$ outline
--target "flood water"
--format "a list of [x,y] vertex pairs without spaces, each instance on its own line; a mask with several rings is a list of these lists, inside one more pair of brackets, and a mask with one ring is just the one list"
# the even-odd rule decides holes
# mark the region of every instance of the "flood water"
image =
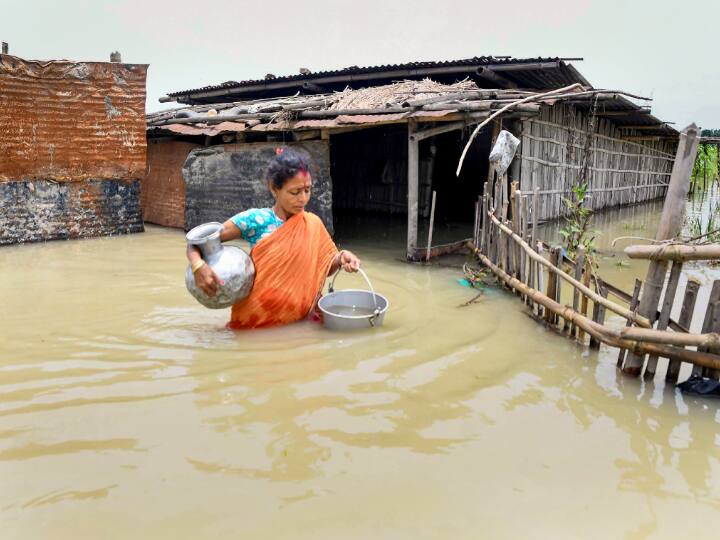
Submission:
[[[403,264],[404,239],[365,230],[340,236],[341,246],[358,252],[376,290],[392,304],[382,327],[348,333],[329,332],[311,321],[271,330],[234,332],[224,329],[230,310],[210,311],[197,304],[184,289],[184,240],[182,232],[150,226],[143,235],[0,248],[0,293],[4,313],[0,351],[0,522],[2,539],[153,538],[358,538],[706,538],[720,525],[720,415],[717,401],[682,396],[670,387],[621,376],[615,371],[616,349],[589,352],[543,328],[526,315],[518,299],[493,286],[477,302],[459,308],[477,293],[457,282],[464,276],[452,263],[441,267]],[[653,236],[660,206],[647,205],[598,216],[603,252],[601,275],[627,289],[645,272],[641,263],[617,266],[622,246],[608,247],[615,235]],[[335,288],[366,288],[360,276],[340,275]]]

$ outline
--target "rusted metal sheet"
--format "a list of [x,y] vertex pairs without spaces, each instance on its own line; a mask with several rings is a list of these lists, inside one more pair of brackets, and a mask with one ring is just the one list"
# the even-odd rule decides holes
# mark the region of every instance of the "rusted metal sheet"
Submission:
[[337,127],[337,122],[333,119],[311,119],[309,120],[302,120],[295,123],[294,128],[297,129],[321,129]]
[[181,173],[183,165],[190,151],[199,146],[192,143],[170,140],[150,141],[148,147],[147,176],[143,179],[141,189],[141,202],[144,221],[170,227],[184,228],[185,198],[185,184]]
[[45,62],[24,60],[10,55],[0,55],[0,140],[2,144],[0,155],[0,182],[41,179],[64,182],[97,179],[129,180],[143,178],[145,171],[146,152],[145,97],[146,65],[94,62],[49,61]]

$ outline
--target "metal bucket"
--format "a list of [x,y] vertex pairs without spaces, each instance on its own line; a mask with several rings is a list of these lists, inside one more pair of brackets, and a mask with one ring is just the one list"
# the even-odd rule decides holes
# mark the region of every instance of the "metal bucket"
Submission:
[[334,275],[329,286],[328,293],[319,300],[318,306],[323,315],[323,323],[326,328],[337,330],[348,330],[381,326],[390,303],[383,295],[375,293],[373,287],[364,271],[360,268],[359,271],[366,281],[370,290],[347,289],[335,292],[334,287],[335,280],[340,270]]

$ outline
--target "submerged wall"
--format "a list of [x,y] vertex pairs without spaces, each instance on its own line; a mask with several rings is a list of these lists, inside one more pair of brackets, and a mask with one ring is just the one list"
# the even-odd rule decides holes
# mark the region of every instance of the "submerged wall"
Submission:
[[198,148],[197,144],[167,139],[155,140],[150,139],[148,143],[147,164],[147,173],[142,182],[141,197],[143,216],[144,221],[160,225],[182,229],[185,225],[185,184],[182,174],[182,168],[191,150]]
[[126,183],[106,180],[66,183],[37,180],[29,182],[4,182],[0,184],[0,245],[27,242],[124,234],[144,231],[139,204],[140,181]]
[[145,82],[147,66],[105,62],[31,61],[0,54],[0,208],[0,244],[8,243],[94,236],[142,231],[138,182],[145,174],[146,146],[145,123]]
[[[197,225],[211,221],[223,222],[235,214],[248,208],[273,206],[273,199],[264,178],[268,163],[275,156],[275,150],[281,143],[264,142],[256,143],[219,145],[190,151],[182,171],[186,186],[185,197],[185,228],[189,229]],[[332,206],[332,184],[330,173],[329,142],[322,140],[291,143],[286,145],[308,156],[311,164],[310,173],[313,179],[312,196],[307,209],[320,217],[330,232],[333,233]]]

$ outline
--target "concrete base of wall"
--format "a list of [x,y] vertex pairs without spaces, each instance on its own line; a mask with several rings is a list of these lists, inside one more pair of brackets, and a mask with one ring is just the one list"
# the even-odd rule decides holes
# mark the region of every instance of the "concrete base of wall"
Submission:
[[122,182],[111,180],[95,180],[91,181],[58,183],[47,181],[19,182],[0,182],[0,245],[51,240],[117,235],[144,231],[140,203],[140,181]]
[[333,231],[332,206],[332,184],[330,176],[330,161],[328,141],[308,141],[299,143],[255,143],[222,145],[195,149],[189,154],[182,171],[186,186],[185,197],[185,228],[189,229],[203,223],[213,221],[223,222],[237,213],[249,209],[273,206],[273,199],[264,177],[270,159],[274,157],[276,146],[288,146],[307,155],[310,161],[310,173],[313,179],[312,197],[307,210],[320,216],[331,235]]

